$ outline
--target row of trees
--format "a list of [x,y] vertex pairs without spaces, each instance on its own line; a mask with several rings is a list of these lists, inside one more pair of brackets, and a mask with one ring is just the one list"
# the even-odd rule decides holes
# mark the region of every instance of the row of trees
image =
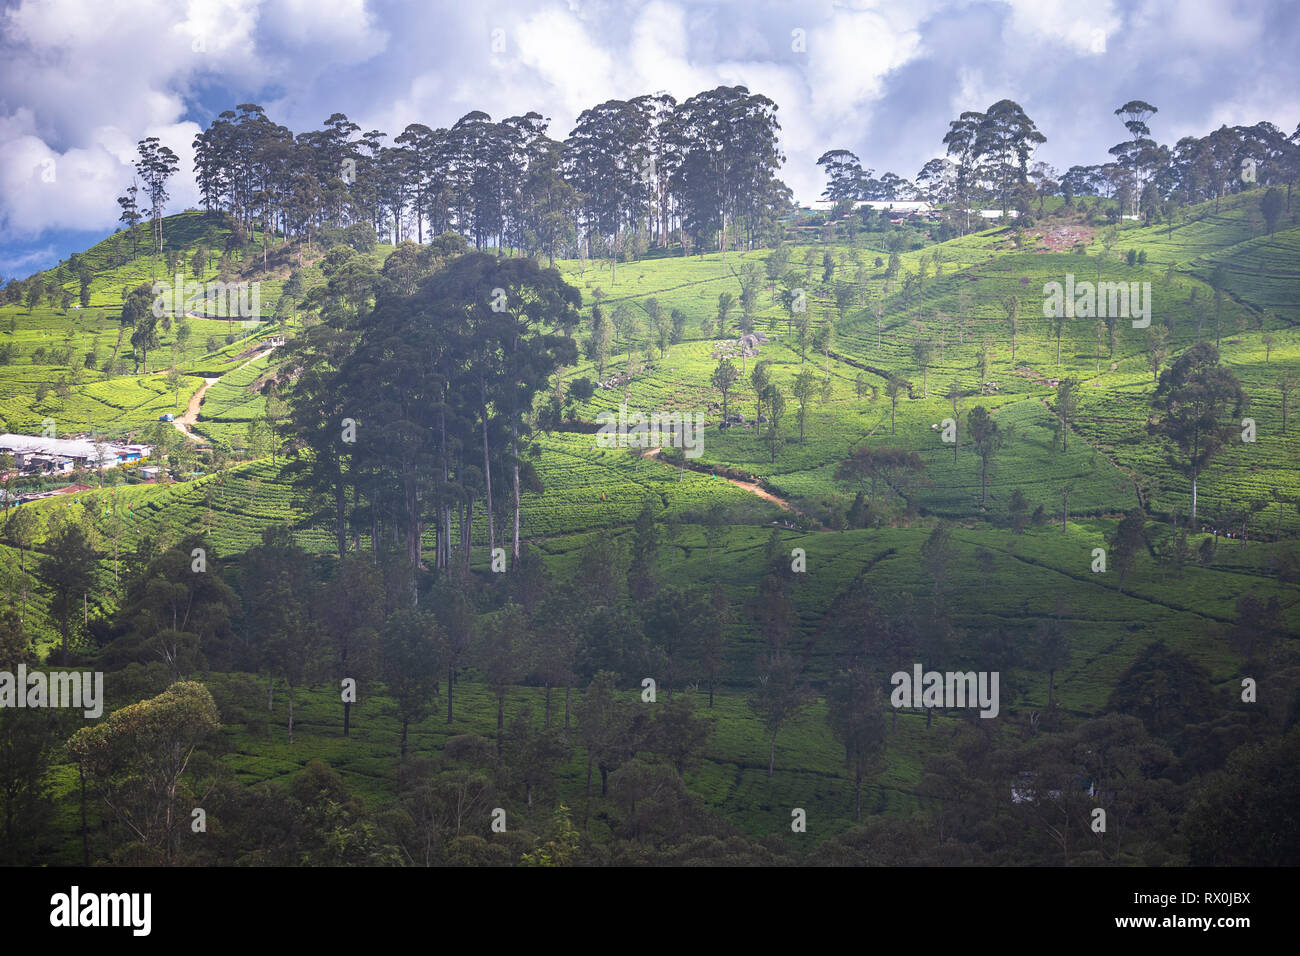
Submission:
[[1147,122],[1159,109],[1143,100],[1132,100],[1115,109],[1130,137],[1111,147],[1112,162],[1092,165],[1072,165],[1063,175],[1046,163],[1029,163],[1034,150],[1046,140],[1018,103],[1003,99],[983,111],[964,111],[950,126],[943,139],[947,156],[927,161],[913,183],[890,172],[878,178],[850,150],[830,149],[817,160],[828,178],[823,198],[837,203],[843,200],[908,200],[925,198],[935,202],[952,203],[969,230],[969,209],[988,200],[1028,215],[1032,201],[1060,195],[1069,202],[1079,196],[1100,196],[1117,199],[1121,216],[1130,211],[1142,213],[1150,224],[1157,216],[1170,220],[1180,206],[1211,200],[1256,185],[1286,185],[1286,210],[1290,209],[1291,188],[1300,174],[1300,126],[1289,135],[1266,120],[1250,126],[1223,126],[1206,136],[1185,136],[1171,147],[1157,143]]
[[480,247],[491,245],[551,256],[593,249],[617,256],[631,236],[661,247],[685,238],[702,250],[756,244],[790,202],[790,192],[776,177],[783,160],[778,144],[777,104],[740,86],[708,90],[679,103],[666,93],[604,102],[583,112],[566,140],[548,136],[548,120],[533,112],[496,121],[479,110],[467,114],[447,129],[411,123],[387,145],[382,131],[364,131],[340,112],[328,117],[322,129],[296,134],[271,120],[256,103],[223,112],[195,140],[195,172],[206,209],[227,209],[246,228],[308,237],[321,227],[363,222],[396,242],[456,231]]
[[846,149],[826,151],[818,161],[829,179],[824,198],[832,201],[851,200],[910,200],[925,195],[940,201],[955,201],[966,211],[977,195],[999,198],[1005,211],[1016,187],[1028,181],[1028,159],[1036,147],[1047,140],[1017,102],[1002,99],[983,112],[967,111],[952,123],[943,141],[951,158],[930,160],[918,174],[916,187],[891,172],[875,180],[872,169],[864,169],[856,156]]

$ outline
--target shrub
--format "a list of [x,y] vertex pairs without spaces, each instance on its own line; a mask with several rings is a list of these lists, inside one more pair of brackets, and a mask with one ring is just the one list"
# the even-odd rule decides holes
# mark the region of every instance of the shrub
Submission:
[[569,388],[569,393],[570,397],[578,401],[587,401],[594,395],[594,385],[591,379],[586,377],[582,377],[572,382]]
[[350,225],[342,231],[342,241],[349,246],[359,252],[369,252],[374,249],[377,241],[373,228],[367,223],[358,222]]

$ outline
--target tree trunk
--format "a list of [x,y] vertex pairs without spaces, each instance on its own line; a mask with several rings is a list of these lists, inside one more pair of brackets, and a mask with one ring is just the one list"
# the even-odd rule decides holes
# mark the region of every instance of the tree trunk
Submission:
[[359,485],[354,474],[353,485],[353,548],[354,552],[360,552],[360,527],[356,523],[356,516],[360,512],[359,493]]
[[472,538],[472,528],[474,505],[472,494],[464,505],[464,515],[463,524],[464,528],[463,545],[463,569],[468,572],[470,565]]
[[590,747],[588,747],[588,756],[586,770],[586,779],[584,795],[585,796],[584,815],[584,830],[586,829],[589,815],[590,796],[592,772],[592,753]]
[[521,504],[520,481],[520,469],[517,457],[517,435],[515,447],[516,457],[513,469],[514,517],[512,561],[511,567],[513,571],[519,560],[520,552],[520,510]]
[[83,866],[90,866],[90,857],[88,839],[86,788],[84,766],[79,766],[80,780],[80,805],[83,860]]
[[451,546],[451,530],[452,524],[450,504],[444,503],[442,507],[442,525],[439,546],[439,568],[450,568]]
[[337,478],[335,499],[336,507],[336,538],[340,559],[346,555],[345,501],[345,491],[343,478],[342,461],[340,456],[336,456]]
[[453,678],[454,672],[453,668],[450,664],[448,667],[448,688],[447,711],[447,723],[450,725],[453,721]]
[[294,719],[293,708],[294,710],[294,685],[290,682],[288,685],[288,741],[291,746],[294,741],[293,733]]
[[774,729],[770,738],[769,761],[769,767],[768,776],[770,780],[773,775],[774,767],[774,756],[776,732]]
[[[407,513],[407,555],[413,574],[419,570],[421,549],[420,532],[420,505],[413,474],[408,474],[404,496]],[[415,596],[415,602],[418,602],[418,592]]]
[[489,544],[490,552],[495,550],[494,514],[487,426],[487,415],[485,385],[480,377],[480,389],[482,420],[482,431],[486,501],[486,512],[489,529]]

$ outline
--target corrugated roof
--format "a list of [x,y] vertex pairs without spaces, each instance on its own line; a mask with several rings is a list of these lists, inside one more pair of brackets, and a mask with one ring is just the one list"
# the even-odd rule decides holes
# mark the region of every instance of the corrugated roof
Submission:
[[[0,435],[0,450],[29,454],[40,454],[97,461],[94,441],[87,439],[64,439],[6,433]],[[105,451],[104,461],[113,461],[120,457],[132,454],[145,454],[151,450],[151,446],[139,445],[128,445],[106,442],[100,442]]]

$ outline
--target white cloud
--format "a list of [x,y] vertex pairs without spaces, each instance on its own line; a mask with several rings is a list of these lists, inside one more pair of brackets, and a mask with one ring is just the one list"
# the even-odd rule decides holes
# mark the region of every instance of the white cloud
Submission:
[[[118,127],[101,127],[98,137],[84,147],[73,147],[59,153],[35,135],[5,136],[0,148],[0,228],[13,237],[32,238],[49,229],[112,229],[120,211],[116,201],[129,183],[135,156],[134,141],[130,144],[129,155],[123,157],[124,140]],[[197,190],[188,172],[194,164],[191,142],[198,129],[196,124],[184,122],[145,129],[142,136],[156,136],[177,154],[181,173],[172,180],[170,209],[180,209],[198,202]]]
[[170,210],[197,203],[191,140],[200,127],[188,118],[199,85],[311,84],[325,70],[366,60],[384,48],[385,34],[376,27],[364,0],[317,3],[306,0],[188,0],[184,4],[158,0],[22,0],[0,15],[0,83],[6,93],[0,103],[0,229],[9,238],[34,236],[49,228],[106,229],[114,227],[119,212],[115,200],[131,177],[137,140],[156,135],[180,157],[180,170],[172,182]]
[[[721,0],[481,0],[476,4],[394,4],[365,0],[16,0],[0,13],[0,242],[37,241],[47,228],[112,229],[139,138],[156,134],[182,157],[170,210],[195,202],[190,141],[210,108],[261,101],[274,120],[301,132],[336,111],[393,136],[411,122],[444,127],[474,108],[498,117],[535,110],[553,119],[551,135],[564,138],[581,111],[603,100],[666,90],[681,99],[718,84],[742,84],[777,101],[787,164],[781,175],[801,199],[815,198],[823,186],[814,160],[828,147],[854,148],[869,167],[912,173],[914,160],[938,154],[948,119],[1006,96],[1024,103],[1063,160],[1087,162],[1118,135],[1112,106],[1136,95],[1160,104],[1161,135],[1265,118],[1294,125],[1300,105],[1279,8],[1244,10],[1232,0],[1107,0],[1083,6],[1063,0]],[[806,53],[790,49],[793,29],[805,30]],[[491,50],[493,28],[502,29],[503,51]],[[55,182],[41,180],[46,161],[54,163]]]
[[58,261],[59,257],[53,245],[47,245],[23,253],[16,256],[0,257],[0,275],[7,277],[14,277],[25,276],[44,268]]
[[1287,134],[1291,133],[1300,119],[1300,95],[1290,89],[1269,94],[1266,102],[1262,102],[1258,89],[1238,90],[1229,98],[1213,106],[1200,124],[1180,124],[1187,128],[1173,130],[1172,137],[1173,142],[1184,135],[1202,135],[1209,130],[1224,126],[1250,126],[1264,120],[1272,122]]
[[269,31],[284,45],[317,59],[323,59],[336,64],[362,62],[383,50],[388,40],[388,33],[378,25],[365,0],[334,0],[326,4],[319,0],[267,0],[259,15],[258,31]]
[[864,119],[860,113],[881,96],[888,75],[914,58],[921,49],[921,39],[914,22],[897,17],[889,17],[877,10],[835,10],[828,20],[809,29],[806,73],[810,94],[810,107],[820,120],[838,121],[853,115],[858,120]]
[[959,71],[959,85],[956,94],[950,101],[952,120],[967,111],[981,111],[1001,98],[996,87],[988,83],[982,71],[973,69],[963,68]]
[[[1158,38],[1165,47],[1192,55],[1213,51],[1220,55],[1248,55],[1257,48],[1268,23],[1264,17],[1243,15],[1241,5],[1231,0],[1150,0],[1133,13],[1132,30],[1137,37]],[[1213,60],[1206,59],[1201,62],[1201,68],[1211,67]]]
[[1070,0],[1004,0],[1011,9],[1010,27],[1013,31],[1037,40],[1045,40],[1056,45],[1064,46],[1081,55],[1099,55],[1106,52],[1109,38],[1122,25],[1112,0],[1098,0],[1082,5]]
[[[493,59],[494,72],[508,83],[513,105],[502,109],[501,113],[518,112],[538,108],[537,99],[546,100],[553,117],[571,122],[584,109],[612,95],[611,89],[618,86],[614,57],[588,30],[579,17],[556,8],[537,13],[506,33],[507,53]],[[510,43],[517,47],[517,65],[512,62]],[[481,84],[475,84],[474,92],[484,92]],[[502,90],[495,97],[501,99]]]

